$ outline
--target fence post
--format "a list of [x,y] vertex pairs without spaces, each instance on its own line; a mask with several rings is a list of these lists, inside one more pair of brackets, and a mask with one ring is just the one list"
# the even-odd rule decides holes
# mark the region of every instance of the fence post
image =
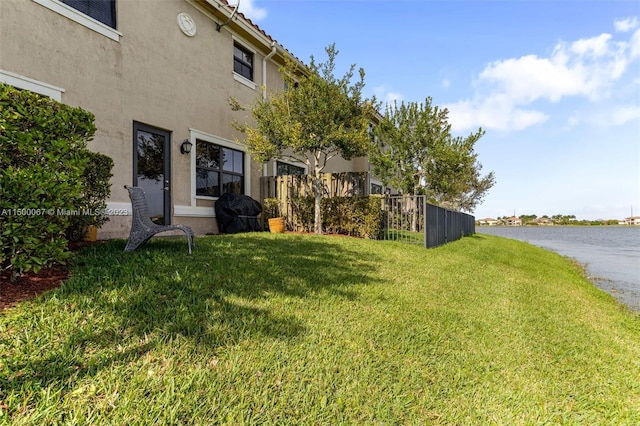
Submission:
[[427,201],[427,196],[423,194],[422,198],[423,204],[423,212],[424,220],[423,218],[424,223],[423,224],[423,238],[424,248],[428,248],[428,222]]

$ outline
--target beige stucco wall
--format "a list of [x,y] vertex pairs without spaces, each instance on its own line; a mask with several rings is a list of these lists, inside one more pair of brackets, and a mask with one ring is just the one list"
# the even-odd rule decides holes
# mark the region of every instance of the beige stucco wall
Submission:
[[[231,111],[226,100],[232,95],[245,105],[261,94],[263,58],[271,48],[228,26],[217,32],[211,14],[183,0],[143,1],[117,1],[117,30],[123,34],[118,43],[31,0],[1,0],[0,5],[0,69],[63,88],[62,102],[88,110],[95,114],[97,131],[89,148],[110,155],[114,160],[110,205],[119,206],[129,202],[127,191],[123,187],[133,181],[133,122],[137,121],[171,131],[171,173],[172,205],[177,206],[214,206],[211,200],[194,200],[191,184],[193,164],[190,155],[181,154],[179,148],[183,140],[191,138],[190,128],[231,141],[240,136],[230,124],[233,119],[241,120],[245,114]],[[237,40],[254,51],[254,90],[233,79],[233,34],[237,34]],[[99,237],[126,237],[130,224],[130,216],[113,216],[100,232]],[[189,223],[197,233],[218,232],[214,218],[174,217],[172,223]],[[176,19],[179,12],[187,12],[196,23],[197,34],[189,38],[179,28]],[[267,61],[267,87],[283,87],[275,62]],[[251,181],[248,195],[259,196],[260,166],[251,160]]]
[[[263,58],[271,52],[271,41],[245,22],[239,25],[236,20],[218,32],[214,22],[222,22],[217,10],[208,6],[207,0],[117,1],[117,30],[121,35],[119,41],[112,40],[40,4],[52,0],[0,0],[0,69],[64,89],[61,100],[67,104],[84,108],[94,114],[97,131],[89,147],[114,158],[114,166],[109,207],[118,208],[130,205],[127,191],[122,187],[133,183],[133,121],[171,131],[171,170],[172,222],[188,224],[199,234],[219,232],[212,213],[214,200],[196,197],[192,182],[195,165],[194,153],[186,155],[180,153],[180,144],[187,138],[195,144],[195,131],[229,142],[241,137],[230,124],[233,120],[244,121],[249,113],[231,111],[227,98],[233,97],[246,106],[263,93]],[[254,89],[235,80],[233,70],[233,39],[254,51]],[[127,237],[132,216],[115,216],[99,231],[99,238]],[[340,158],[332,159],[325,172],[368,171],[367,158],[360,157],[348,161]],[[270,90],[280,90],[284,86],[277,67],[282,63],[282,47],[267,63],[266,87]],[[260,178],[265,173],[260,164],[250,160],[250,181],[245,190],[253,198],[260,198]],[[186,36],[177,25],[177,14],[187,12],[196,24],[197,32],[193,37]],[[273,175],[272,167],[267,167],[267,174]]]

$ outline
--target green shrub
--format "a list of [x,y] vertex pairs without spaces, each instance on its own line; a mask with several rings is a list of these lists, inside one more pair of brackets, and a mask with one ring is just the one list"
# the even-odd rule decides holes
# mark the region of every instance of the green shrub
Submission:
[[262,203],[263,211],[263,215],[265,219],[280,217],[282,216],[279,200],[276,198],[265,198]]
[[69,241],[81,241],[85,236],[89,225],[99,227],[109,220],[106,214],[106,200],[110,194],[110,183],[109,181],[112,176],[113,161],[109,156],[99,153],[86,150],[85,154],[88,159],[88,163],[82,175],[83,187],[82,197],[77,207],[80,209],[80,215],[71,216],[70,221],[70,225],[66,232],[66,235]]
[[4,84],[0,85],[0,270],[12,270],[14,276],[22,272],[32,271],[37,272],[43,267],[56,262],[63,262],[69,255],[65,234],[72,224],[70,213],[84,204],[85,191],[83,187],[85,168],[90,159],[86,145],[93,136],[95,130],[93,114],[78,108],[71,107],[28,91],[19,90]]
[[[324,232],[343,234],[374,239],[380,238],[384,228],[384,212],[381,207],[381,196],[374,195],[370,196],[351,196],[322,198],[322,223]],[[290,199],[290,214],[287,218],[293,228],[309,232],[313,229],[314,197],[299,197]]]
[[287,211],[287,221],[293,229],[300,230],[304,232],[311,232],[314,227],[314,205],[315,201],[313,196],[308,196],[304,197],[297,197],[289,199],[289,205]]

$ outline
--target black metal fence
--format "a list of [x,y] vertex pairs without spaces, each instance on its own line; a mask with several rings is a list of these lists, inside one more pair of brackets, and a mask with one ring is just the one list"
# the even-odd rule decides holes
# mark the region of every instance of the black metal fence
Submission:
[[385,213],[385,226],[383,238],[417,244],[421,244],[428,248],[436,247],[475,233],[475,217],[468,214],[447,209],[427,203],[426,196],[385,196],[382,203]]

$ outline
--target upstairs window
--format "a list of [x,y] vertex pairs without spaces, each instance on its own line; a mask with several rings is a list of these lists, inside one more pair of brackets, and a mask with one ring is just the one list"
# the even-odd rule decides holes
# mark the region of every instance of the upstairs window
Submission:
[[61,0],[61,2],[98,21],[112,28],[116,29],[116,0]]
[[236,43],[234,43],[234,72],[251,81],[253,81],[253,53]]

